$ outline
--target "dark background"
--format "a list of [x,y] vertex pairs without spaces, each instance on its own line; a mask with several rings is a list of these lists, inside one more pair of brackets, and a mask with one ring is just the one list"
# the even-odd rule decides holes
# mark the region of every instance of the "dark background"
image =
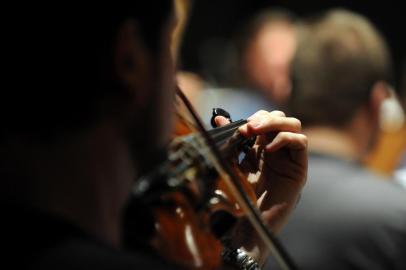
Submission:
[[236,34],[251,16],[261,9],[272,6],[289,9],[299,17],[315,14],[332,7],[340,7],[349,9],[362,14],[369,18],[385,37],[391,50],[393,60],[395,67],[395,83],[398,82],[400,75],[400,68],[406,56],[405,52],[406,44],[404,37],[406,22],[406,12],[397,1],[364,1],[356,0],[350,1],[326,0],[327,1],[286,0],[195,0],[188,26],[185,33],[183,45],[181,49],[181,68],[185,70],[192,71],[204,76],[204,77],[211,76],[211,67],[204,64],[205,60],[201,52],[208,40],[215,40],[218,49],[212,57],[221,65],[221,60],[223,56],[225,43]]

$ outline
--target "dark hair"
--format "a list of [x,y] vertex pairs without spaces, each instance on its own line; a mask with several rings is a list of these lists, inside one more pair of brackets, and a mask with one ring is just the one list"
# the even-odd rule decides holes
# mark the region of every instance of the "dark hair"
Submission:
[[299,44],[292,65],[292,80],[293,86],[290,106],[292,114],[300,119],[304,125],[328,125],[344,127],[350,120],[358,108],[368,100],[371,88],[378,81],[391,81],[391,63],[388,49],[383,39],[376,29],[363,16],[340,9],[331,11],[322,16],[304,24],[299,33]]
[[132,19],[136,22],[137,30],[142,35],[145,46],[153,55],[159,50],[161,33],[172,9],[172,1],[166,0],[158,4],[153,1],[119,1],[103,4],[99,3],[91,8],[78,5],[54,7],[50,6],[33,8],[25,7],[25,13],[18,8],[8,10],[11,15],[3,33],[2,39],[5,46],[2,59],[4,82],[0,97],[0,105],[1,139],[7,136],[46,139],[51,138],[68,131],[72,131],[92,125],[103,113],[102,100],[118,98],[125,99],[124,92],[113,70],[113,47],[118,28],[126,19]]

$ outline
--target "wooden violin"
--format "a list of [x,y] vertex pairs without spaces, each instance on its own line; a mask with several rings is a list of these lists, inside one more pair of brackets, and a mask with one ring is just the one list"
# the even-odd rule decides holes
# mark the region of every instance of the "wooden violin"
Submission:
[[217,269],[222,265],[221,254],[224,247],[221,240],[233,226],[234,221],[243,217],[248,219],[259,236],[283,269],[295,269],[294,263],[263,222],[255,205],[256,201],[256,195],[250,184],[238,167],[238,156],[244,153],[245,149],[253,144],[253,139],[246,138],[238,134],[238,127],[246,123],[246,120],[240,120],[221,127],[206,131],[191,105],[182,92],[178,89],[178,107],[185,106],[177,110],[177,120],[173,138],[168,147],[166,158],[155,168],[136,182],[133,188],[132,196],[142,203],[147,208],[152,220],[151,236],[147,241],[150,248],[161,257],[173,264],[185,269]]

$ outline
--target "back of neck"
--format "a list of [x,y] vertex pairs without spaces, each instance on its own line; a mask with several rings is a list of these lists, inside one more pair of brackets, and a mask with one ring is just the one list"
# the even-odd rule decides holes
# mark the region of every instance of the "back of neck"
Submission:
[[325,154],[337,157],[342,159],[349,160],[359,160],[362,150],[360,146],[353,137],[350,132],[329,127],[319,126],[315,126],[313,127],[307,128],[303,131],[308,138],[309,144],[309,151],[314,152]]

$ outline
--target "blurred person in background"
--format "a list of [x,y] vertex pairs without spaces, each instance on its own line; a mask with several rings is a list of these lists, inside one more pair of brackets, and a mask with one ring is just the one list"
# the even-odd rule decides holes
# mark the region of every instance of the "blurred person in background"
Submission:
[[393,183],[366,170],[360,163],[364,156],[375,143],[379,125],[380,108],[388,95],[388,83],[391,77],[391,64],[389,52],[383,38],[369,21],[361,15],[341,9],[335,9],[327,12],[319,17],[309,19],[301,30],[298,48],[292,66],[293,91],[290,103],[291,113],[302,120],[304,132],[308,137],[310,153],[308,183],[302,194],[302,198],[291,221],[281,234],[281,239],[302,269],[406,269],[406,193]]
[[261,108],[266,108],[267,110],[282,109],[290,96],[291,86],[289,75],[289,68],[296,46],[296,19],[288,10],[276,8],[269,8],[256,14],[243,30],[238,33],[233,44],[226,53],[226,66],[231,69],[223,72],[225,76],[219,83],[207,81],[195,74],[191,74],[186,72],[180,73],[178,77],[180,84],[195,103],[196,107],[206,123],[210,119],[212,108],[220,106],[228,111],[234,119],[241,119],[247,117]]
[[291,86],[289,70],[291,61],[295,52],[297,40],[296,35],[296,20],[293,14],[286,10],[274,8],[260,12],[248,26],[243,36],[240,51],[240,62],[241,76],[244,80],[243,84],[259,92],[277,107],[281,107],[286,103],[290,96]]

